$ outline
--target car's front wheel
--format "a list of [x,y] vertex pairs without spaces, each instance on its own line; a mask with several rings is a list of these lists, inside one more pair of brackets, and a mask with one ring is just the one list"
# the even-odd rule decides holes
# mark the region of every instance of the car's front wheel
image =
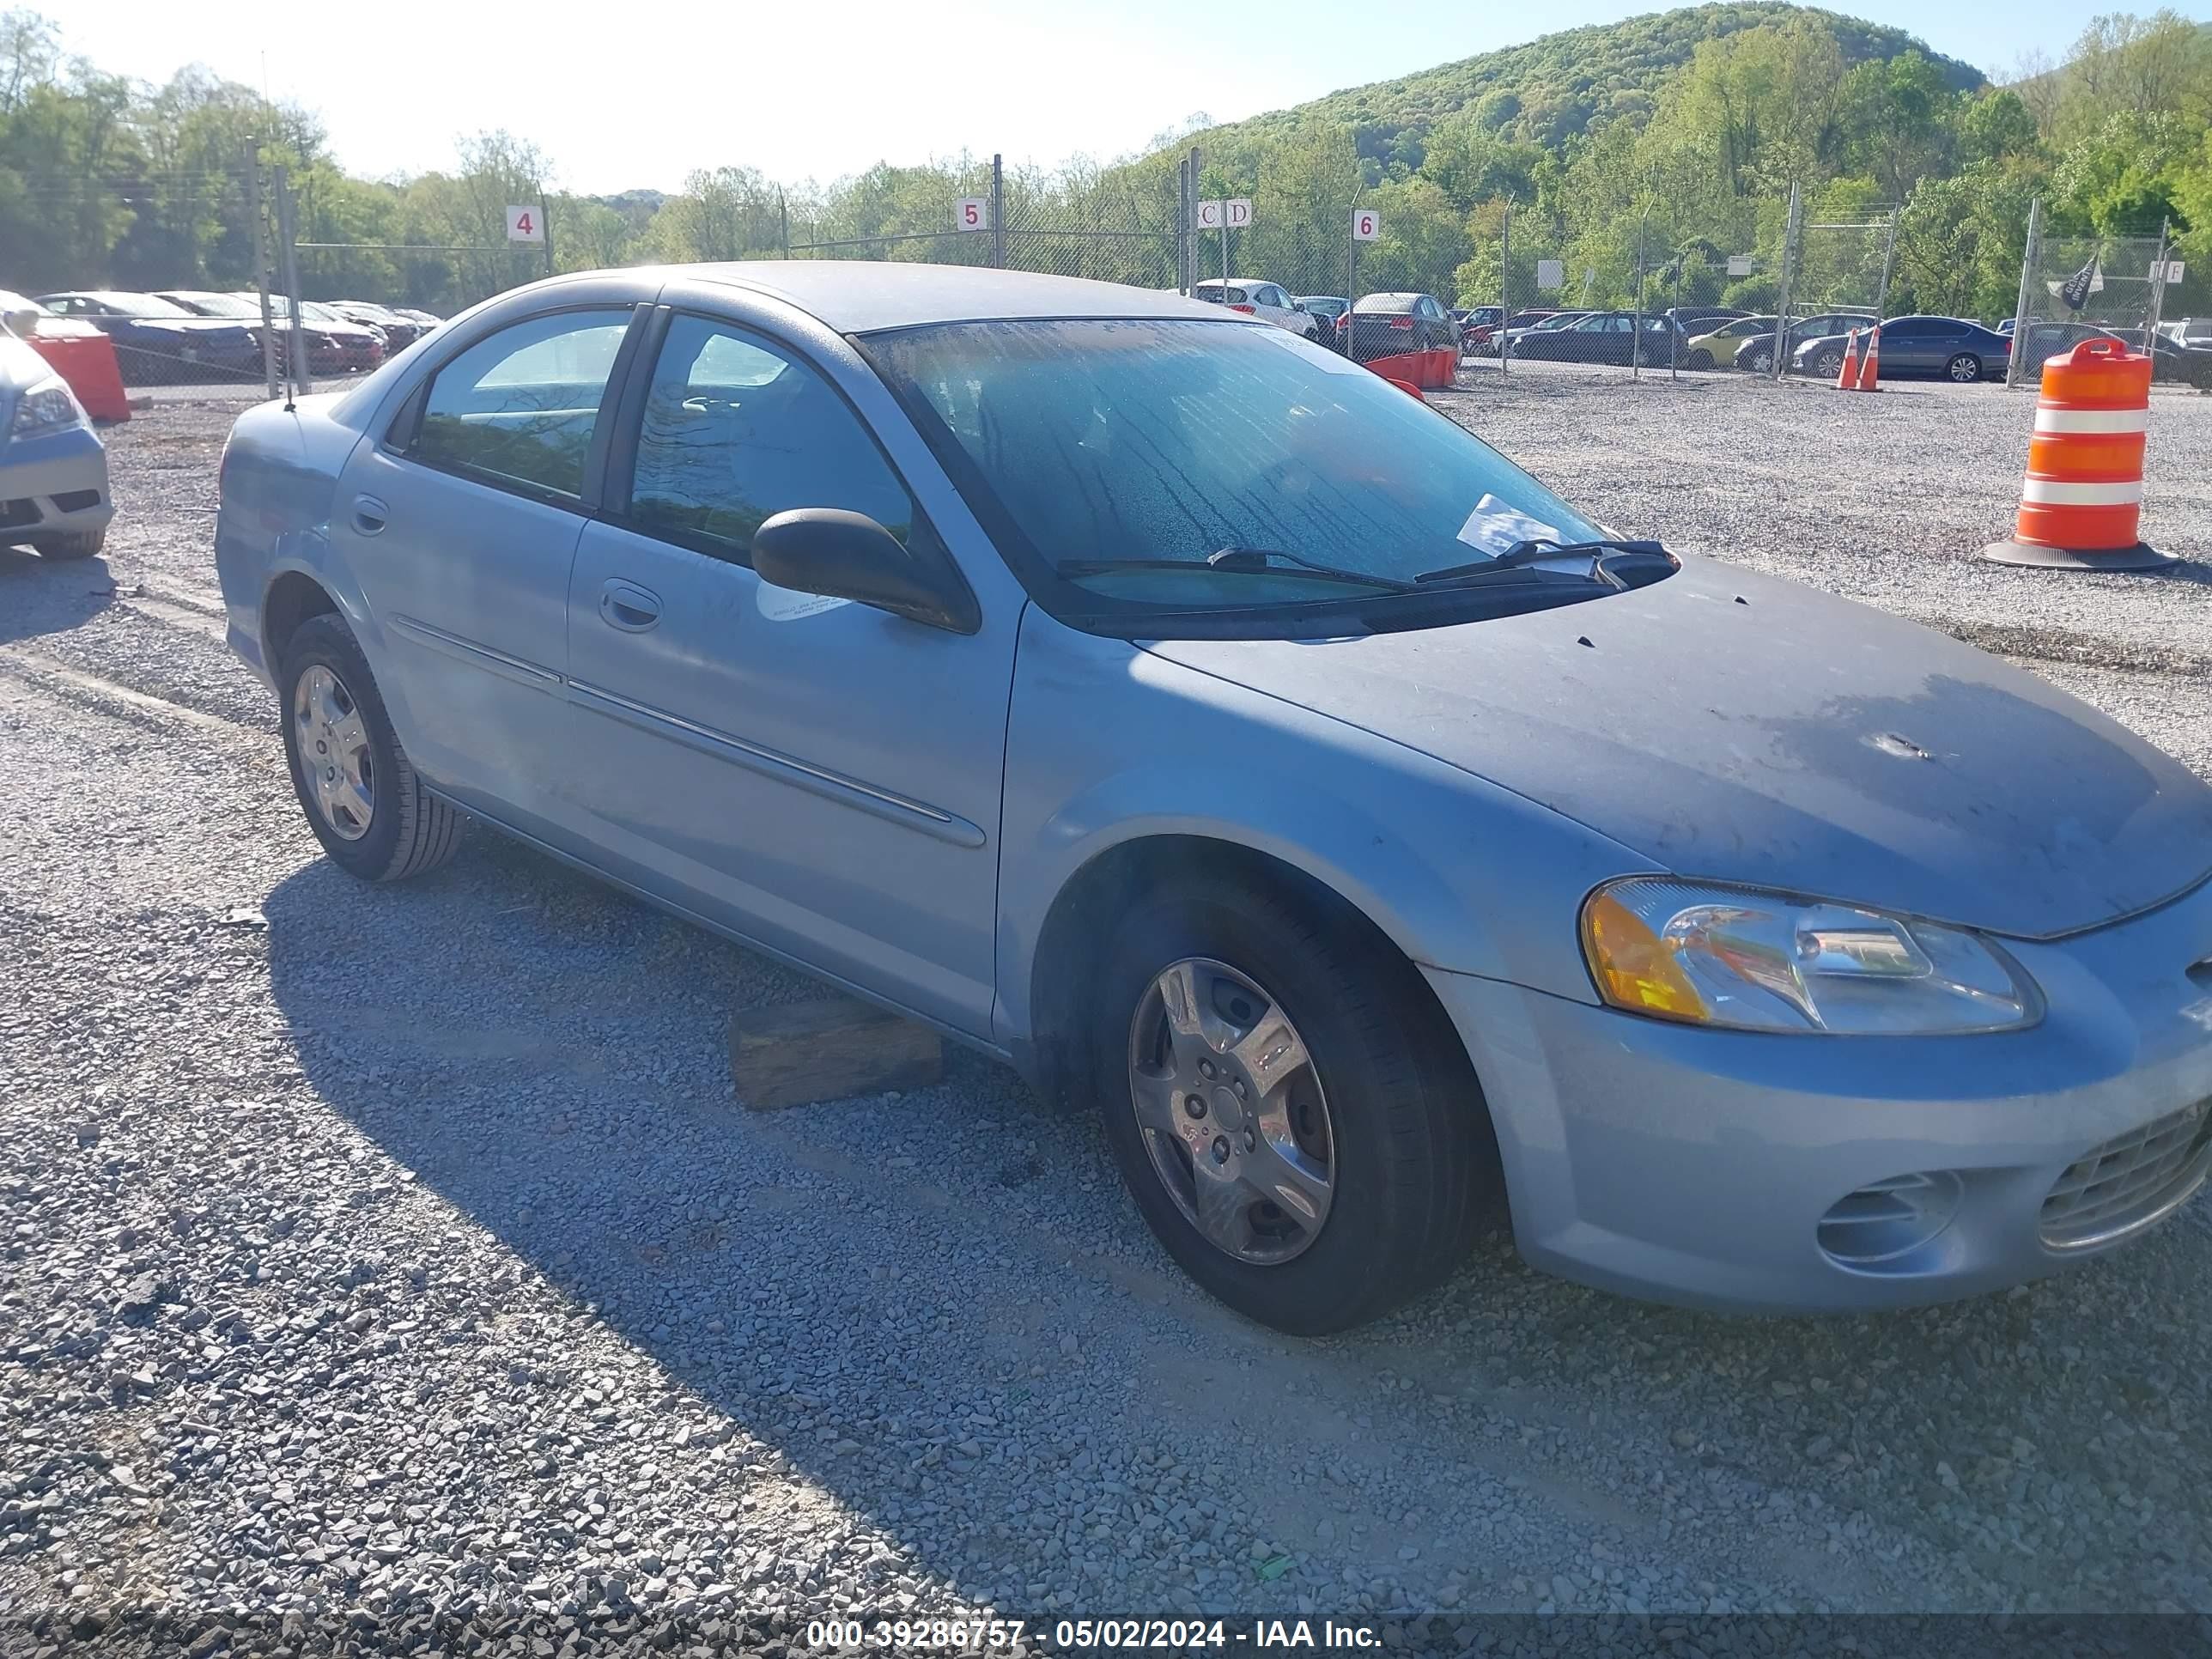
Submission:
[[1813,373],[1817,378],[1832,381],[1840,376],[1844,360],[1842,353],[1831,349],[1824,350],[1816,356],[1812,365]]
[[1946,366],[1946,374],[1954,383],[1968,384],[1978,381],[1983,376],[1983,366],[1980,359],[1972,353],[1960,353],[1951,357]]
[[1322,916],[1265,884],[1231,875],[1192,873],[1154,886],[1123,915],[1103,946],[1085,1046],[1108,1138],[1139,1212],[1168,1250],[1200,1285],[1239,1312],[1285,1333],[1314,1335],[1355,1326],[1442,1281],[1466,1258],[1480,1216],[1493,1205],[1495,1152],[1479,1089],[1455,1036],[1407,963],[1370,925],[1338,906]]
[[320,614],[304,621],[283,646],[277,682],[283,702],[283,740],[295,791],[314,832],[332,860],[362,879],[380,882],[415,876],[445,862],[458,848],[461,832],[460,815],[423,787],[398,742],[365,658],[350,632],[336,615]]
[[72,561],[89,558],[102,551],[106,533],[103,529],[47,538],[33,544],[34,550],[49,560]]
[[1715,366],[1714,360],[1710,352],[1701,349],[1692,352],[1683,360],[1683,366],[1694,370],[1711,370]]
[[1774,358],[1771,350],[1762,350],[1751,354],[1742,361],[1742,367],[1754,374],[1767,374],[1773,368]]

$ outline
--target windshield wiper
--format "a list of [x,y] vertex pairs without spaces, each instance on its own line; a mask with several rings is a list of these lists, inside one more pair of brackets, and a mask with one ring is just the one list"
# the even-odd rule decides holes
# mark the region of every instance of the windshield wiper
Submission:
[[1272,560],[1279,560],[1308,572],[1330,579],[1400,592],[1415,591],[1413,583],[1398,578],[1328,566],[1281,550],[1231,547],[1216,550],[1203,560],[1152,559],[1121,560],[1102,559],[1065,561],[1054,565],[1055,574],[1065,576],[1096,575],[1122,570],[1208,569],[1241,574],[1267,574]]
[[1580,543],[1562,543],[1541,538],[1520,540],[1504,551],[1487,559],[1422,572],[1413,580],[1421,585],[1460,581],[1482,576],[1494,571],[1509,570],[1563,556],[1595,556],[1595,568],[1601,571],[1607,555],[1655,556],[1672,561],[1658,542],[1607,539]]

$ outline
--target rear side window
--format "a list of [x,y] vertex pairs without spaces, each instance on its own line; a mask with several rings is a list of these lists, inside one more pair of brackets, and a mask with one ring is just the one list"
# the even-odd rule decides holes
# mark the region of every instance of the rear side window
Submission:
[[497,483],[573,500],[581,495],[586,465],[616,358],[632,316],[629,308],[562,312],[512,325],[477,343],[440,369],[428,387],[418,426],[406,450],[411,459]]
[[628,520],[637,529],[720,557],[749,564],[752,534],[769,516],[789,509],[826,507],[864,513],[908,545],[919,517],[914,501],[875,442],[840,394],[812,369],[768,341],[731,325],[681,314],[672,320],[656,363],[639,431]]

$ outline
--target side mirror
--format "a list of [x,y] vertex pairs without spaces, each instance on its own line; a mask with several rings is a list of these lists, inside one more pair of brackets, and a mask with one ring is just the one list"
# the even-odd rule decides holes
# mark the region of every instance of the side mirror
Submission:
[[832,507],[790,509],[771,516],[755,532],[751,544],[752,566],[762,580],[793,591],[855,601],[928,626],[963,634],[975,633],[981,621],[973,596],[953,568],[909,552],[882,525],[864,514]]

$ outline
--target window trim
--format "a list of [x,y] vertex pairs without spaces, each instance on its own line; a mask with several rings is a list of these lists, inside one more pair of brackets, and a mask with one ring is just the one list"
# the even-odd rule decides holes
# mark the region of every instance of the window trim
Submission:
[[[620,398],[627,385],[651,302],[601,301],[574,302],[531,313],[460,340],[422,376],[403,400],[377,442],[380,452],[392,459],[505,494],[588,517],[595,515],[603,495],[609,441]],[[509,331],[562,315],[624,311],[631,315],[610,368],[587,451],[579,492],[574,495],[480,470],[427,459],[415,451],[428,397],[436,380],[465,354]]]
[[640,343],[617,409],[617,432],[609,447],[601,507],[593,515],[613,528],[748,571],[754,569],[749,550],[741,552],[726,543],[637,520],[631,510],[644,410],[659,356],[677,319],[689,319],[752,339],[811,374],[838,398],[881,459],[890,477],[908,497],[913,514],[908,553],[931,561],[947,572],[967,596],[969,614],[981,617],[972,586],[930,518],[921,497],[861,410],[817,357],[782,335],[765,326],[692,305],[658,305],[641,334]]

